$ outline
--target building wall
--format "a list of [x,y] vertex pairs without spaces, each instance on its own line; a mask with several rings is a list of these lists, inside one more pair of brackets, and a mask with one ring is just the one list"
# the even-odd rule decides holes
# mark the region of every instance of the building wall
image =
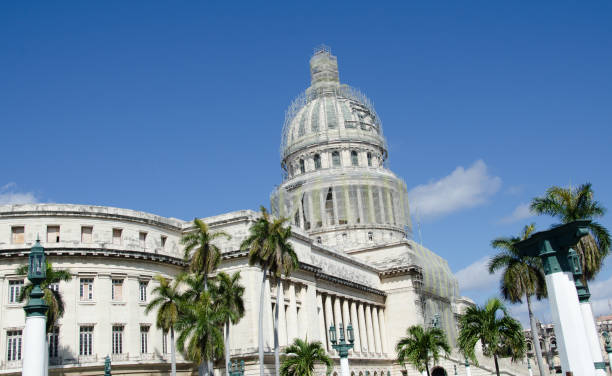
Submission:
[[[25,278],[15,275],[15,268],[27,262],[27,253],[38,235],[50,261],[56,269],[69,270],[74,279],[59,284],[59,290],[64,298],[66,311],[59,323],[59,356],[50,360],[54,370],[70,373],[85,374],[103,366],[103,358],[110,353],[116,374],[133,373],[133,367],[153,373],[166,371],[170,356],[162,351],[162,332],[155,327],[155,312],[144,314],[145,307],[156,284],[152,279],[157,273],[172,279],[183,269],[180,236],[192,228],[190,223],[122,209],[69,205],[48,204],[0,207],[0,331],[1,373],[19,372],[20,362],[7,361],[7,332],[24,328],[23,304],[8,304],[9,280]],[[382,288],[396,289],[386,280],[381,280],[379,269],[358,259],[312,241],[303,230],[296,229],[291,240],[302,264],[301,268],[281,282],[280,343],[283,347],[297,337],[322,341],[332,356],[337,357],[327,338],[329,325],[353,323],[356,347],[351,355],[365,369],[371,365],[392,366],[395,337],[389,333],[389,322],[396,322],[387,311],[387,294]],[[219,242],[224,256],[219,269],[229,273],[240,271],[245,291],[246,316],[230,328],[231,356],[241,356],[256,373],[260,289],[262,281],[261,269],[248,265],[246,253],[238,249],[257,213],[241,211],[204,219],[214,231],[223,230],[233,237]],[[276,283],[266,282],[264,311],[265,349],[270,355],[273,350],[272,312],[276,302]],[[79,330],[80,326],[93,326],[93,355],[87,356],[79,355]],[[123,326],[123,354],[112,355],[112,328],[118,325]],[[93,300],[82,300],[80,296],[80,278],[93,278]],[[12,243],[12,227],[25,226],[24,243]],[[140,333],[142,325],[148,327],[148,352],[141,354]],[[113,280],[122,280],[122,299],[112,299]],[[59,226],[59,242],[47,238],[47,226]],[[91,241],[81,242],[81,229],[84,225],[93,228]],[[140,282],[146,282],[147,301],[140,302]],[[120,244],[113,244],[113,229],[122,229]],[[189,364],[178,354],[178,362],[182,369]],[[142,244],[140,237],[142,232],[148,233]],[[165,246],[161,247],[161,235],[166,237]],[[395,276],[398,281],[413,275]],[[402,315],[397,309],[391,315]]]

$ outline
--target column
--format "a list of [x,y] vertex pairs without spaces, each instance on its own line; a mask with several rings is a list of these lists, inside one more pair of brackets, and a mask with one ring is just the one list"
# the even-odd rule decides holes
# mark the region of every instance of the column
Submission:
[[[349,313],[349,304],[348,299],[344,298],[342,304],[342,314],[343,324],[345,332],[345,339],[348,344],[348,333],[347,329],[349,324],[351,321]],[[352,355],[353,351],[349,350]]]
[[[316,325],[311,328],[317,328],[319,333],[319,339],[324,346],[324,348],[327,348],[326,339],[326,330],[325,325],[324,308],[322,298],[322,294],[316,292],[316,302],[317,306],[316,311],[317,320]],[[314,285],[312,288],[315,289]],[[309,329],[310,332],[310,326]],[[310,290],[310,285],[309,288]]]
[[278,334],[279,346],[285,346],[287,343],[287,337],[286,314],[286,309],[284,295],[284,286],[289,282],[285,281],[281,281],[281,283],[277,284],[278,292],[281,294],[277,294],[278,300],[277,302],[279,310],[278,321]]
[[264,313],[263,317],[264,321],[264,331],[267,333],[264,337],[264,348],[273,348],[274,339],[273,330],[273,319],[274,319],[271,302],[271,297],[270,282],[269,278],[266,278],[264,292]]
[[358,311],[359,331],[361,347],[360,350],[362,352],[369,352],[367,334],[365,320],[364,308],[364,304],[360,302],[359,304],[358,302]]
[[[324,299],[325,309],[324,314],[325,312],[325,332],[328,333],[328,331],[333,322],[332,301],[331,303],[332,297],[329,295],[325,294]],[[331,353],[333,350],[332,346],[331,348],[331,343],[329,339],[328,338],[325,342],[329,352]]]
[[[334,316],[336,329],[338,332],[340,323],[342,323],[342,315],[341,308],[340,297],[336,296],[334,299]],[[339,338],[339,332],[338,334],[338,340]],[[344,322],[343,325],[345,325]]]
[[366,319],[367,336],[368,340],[368,350],[371,354],[375,352],[375,343],[373,331],[372,314],[370,305],[366,305],[365,309]]
[[293,340],[299,336],[298,331],[303,326],[307,323],[298,321],[297,305],[297,301],[296,296],[295,287],[294,283],[286,282],[290,284],[288,288],[289,302],[288,313],[286,318],[287,336],[287,343],[289,344],[293,343]]
[[382,352],[381,347],[380,329],[379,324],[378,311],[378,307],[374,306],[372,308],[372,321],[374,332],[375,345],[376,353],[380,353]]
[[359,321],[357,315],[357,311],[356,302],[352,301],[350,305],[350,308],[351,322],[353,326],[355,338],[354,349],[354,351],[360,352],[362,351],[361,347],[360,334],[360,327]]
[[382,352],[384,353],[388,353],[389,351],[388,344],[387,329],[385,319],[385,310],[381,308],[379,311],[379,324],[381,335]]

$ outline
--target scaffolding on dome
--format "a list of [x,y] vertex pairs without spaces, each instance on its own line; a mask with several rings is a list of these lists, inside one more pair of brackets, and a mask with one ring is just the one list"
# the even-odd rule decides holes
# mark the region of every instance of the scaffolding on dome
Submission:
[[302,109],[310,102],[316,98],[324,96],[335,96],[340,99],[347,99],[367,109],[373,116],[376,127],[376,131],[383,141],[383,147],[386,151],[387,146],[384,138],[382,122],[375,109],[370,99],[363,93],[359,90],[348,85],[343,84],[334,88],[323,88],[314,90],[310,88],[298,95],[291,103],[285,113],[285,118],[281,136],[280,155],[282,161],[287,155],[287,148],[290,143],[289,134],[292,125],[295,119]]

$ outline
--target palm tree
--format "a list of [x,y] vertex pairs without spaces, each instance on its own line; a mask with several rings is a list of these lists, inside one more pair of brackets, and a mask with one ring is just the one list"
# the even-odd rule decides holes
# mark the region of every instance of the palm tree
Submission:
[[223,231],[211,232],[207,224],[196,217],[193,222],[195,230],[184,235],[181,239],[181,244],[185,245],[184,254],[184,258],[189,264],[188,268],[192,273],[203,274],[204,289],[207,290],[207,281],[208,275],[214,271],[220,263],[221,255],[221,251],[213,242],[218,238],[223,237],[227,239],[232,237]]
[[211,290],[215,305],[221,314],[225,329],[225,355],[226,375],[229,376],[229,367],[227,366],[230,359],[229,351],[230,347],[229,343],[230,339],[230,328],[231,324],[237,324],[245,314],[245,308],[243,298],[245,287],[239,283],[241,278],[240,271],[230,275],[221,271],[215,278],[215,283],[211,285]]
[[280,376],[313,376],[314,373],[315,363],[323,363],[326,367],[326,373],[330,375],[333,365],[333,361],[327,354],[320,341],[312,342],[296,338],[292,344],[285,348],[285,356],[280,371]]
[[588,226],[590,234],[582,238],[576,246],[576,250],[580,257],[585,280],[592,280],[601,268],[603,260],[610,252],[610,232],[599,223],[592,220],[603,216],[607,210],[599,202],[593,199],[594,194],[590,183],[586,183],[576,187],[563,188],[556,186],[549,188],[543,197],[537,197],[532,200],[530,208],[536,213],[549,215],[558,219],[564,224],[578,220],[591,220]]
[[210,366],[211,361],[223,355],[223,335],[220,328],[222,324],[222,316],[219,311],[215,309],[210,292],[206,291],[200,296],[199,301],[182,301],[179,305],[180,316],[177,322],[176,327],[179,332],[177,343],[178,350],[184,354],[185,358],[193,362],[198,365],[200,376],[204,375],[209,376],[211,371]]
[[541,260],[537,257],[521,256],[515,246],[519,241],[526,240],[535,231],[535,224],[532,224],[525,226],[520,236],[510,237],[502,237],[494,239],[491,243],[492,248],[500,250],[489,262],[488,268],[490,273],[492,274],[499,270],[503,270],[500,286],[501,293],[505,299],[513,303],[522,303],[522,299],[525,298],[528,310],[533,341],[540,374],[545,375],[544,367],[538,333],[535,318],[533,314],[531,303],[531,296],[535,296],[539,300],[547,296],[545,278],[541,265]]
[[[259,265],[262,270],[262,281],[260,295],[259,330],[259,353],[260,375],[264,375],[263,328],[264,301],[266,281],[268,274],[276,280],[277,288],[277,302],[281,302],[281,291],[280,285],[282,275],[288,276],[293,270],[299,266],[297,255],[289,241],[291,233],[290,227],[284,227],[287,218],[271,219],[265,207],[260,206],[261,215],[249,229],[250,235],[241,243],[241,249],[250,251],[248,256],[250,265]],[[276,304],[274,323],[275,361],[276,375],[279,375],[280,362],[278,338],[278,314],[279,304]]]
[[430,375],[429,368],[429,363],[431,359],[434,364],[438,362],[440,355],[440,350],[444,350],[448,354],[451,350],[445,334],[443,330],[439,328],[433,327],[425,329],[419,325],[413,325],[407,329],[407,337],[402,338],[396,345],[396,350],[398,354],[398,361],[402,366],[407,362],[415,366],[419,372],[426,371],[428,376]]
[[173,283],[168,279],[156,274],[154,278],[159,284],[152,290],[152,294],[156,297],[149,303],[145,309],[147,315],[152,309],[157,309],[156,322],[156,326],[164,331],[165,333],[170,332],[171,348],[171,375],[176,376],[176,364],[174,330],[179,318],[179,304],[182,298],[179,289],[179,282],[178,280]]
[[[46,262],[46,276],[45,280],[41,282],[40,286],[44,294],[43,298],[49,308],[46,314],[46,332],[50,333],[59,319],[63,316],[65,309],[65,303],[59,289],[54,287],[58,285],[61,281],[67,282],[73,279],[69,270],[55,270],[49,262]],[[19,303],[29,298],[29,296],[34,286],[29,281],[21,291],[18,297]],[[28,271],[28,265],[21,265],[14,271],[18,275],[27,275]]]
[[475,354],[475,346],[480,341],[485,356],[494,358],[497,376],[501,375],[499,372],[498,357],[511,357],[513,361],[524,357],[525,351],[525,342],[521,324],[509,315],[506,308],[498,298],[490,298],[484,306],[473,306],[468,308],[463,316],[459,318],[460,330],[458,338],[458,346],[462,353],[476,364],[478,364]]
[[[183,301],[196,302],[200,299],[201,295],[205,292],[205,285],[204,280],[208,278],[206,274],[189,273],[180,273],[177,277],[177,281],[182,284],[183,284],[185,288],[181,296]],[[208,287],[208,281],[207,283],[207,289]]]

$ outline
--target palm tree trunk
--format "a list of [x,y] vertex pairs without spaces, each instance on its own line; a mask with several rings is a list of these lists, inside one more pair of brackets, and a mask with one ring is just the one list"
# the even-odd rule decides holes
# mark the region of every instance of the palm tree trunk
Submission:
[[279,308],[281,304],[284,306],[284,301],[282,301],[282,293],[281,280],[279,276],[277,279],[277,293],[275,310],[274,325],[274,342],[275,350],[274,348],[275,356],[275,372],[276,376],[280,376],[280,367],[279,344],[279,335],[278,331],[279,327]]
[[[213,368],[212,361],[208,359],[204,359],[205,368],[204,369],[204,374],[205,376],[209,376],[210,373]],[[204,290],[206,293],[208,290],[208,276],[206,272],[204,272],[204,276],[203,280]],[[202,352],[205,353],[204,349],[202,349]]]
[[226,325],[225,330],[225,360],[226,372],[226,376],[229,376],[229,366],[230,356],[229,343],[230,325],[230,321],[228,320],[225,325]]
[[174,331],[173,327],[170,327],[171,345],[171,376],[176,376],[176,363],[175,346]]
[[425,364],[426,368],[426,372],[427,376],[430,376],[429,368],[428,367],[428,363]]
[[496,375],[499,376],[500,376],[500,373],[499,368],[497,355],[494,354],[494,362],[496,371]]
[[265,293],[266,272],[266,268],[264,266],[262,269],[262,281],[260,293],[259,321],[258,345],[260,372],[260,376],[264,376],[264,337],[263,320]]
[[526,293],[526,298],[531,329],[533,344],[535,350],[538,367],[541,376],[546,374],[542,357],[542,353],[540,345],[539,336],[537,331],[537,327],[534,315],[533,314],[531,305],[530,296]]

